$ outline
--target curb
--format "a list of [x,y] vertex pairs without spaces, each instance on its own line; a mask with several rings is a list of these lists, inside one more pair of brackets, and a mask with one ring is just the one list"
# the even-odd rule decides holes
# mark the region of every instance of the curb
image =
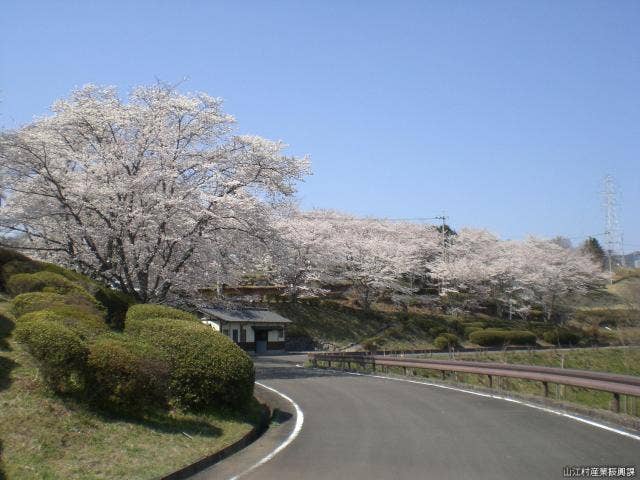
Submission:
[[258,425],[255,426],[240,439],[218,451],[208,455],[167,475],[158,478],[158,480],[181,480],[186,479],[199,472],[225,459],[246,447],[260,437],[268,428],[272,417],[273,409],[264,399],[260,393],[254,393],[255,398],[261,403],[262,409]]

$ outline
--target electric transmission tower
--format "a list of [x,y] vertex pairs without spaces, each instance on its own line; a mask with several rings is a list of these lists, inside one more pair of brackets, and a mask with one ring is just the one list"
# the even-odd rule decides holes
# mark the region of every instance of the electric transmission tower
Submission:
[[[603,200],[603,204],[605,216],[605,240],[607,251],[607,256],[608,268],[610,276],[610,282],[613,282],[612,272],[613,270],[613,256],[615,251],[622,252],[622,234],[619,229],[617,210],[619,204],[617,188],[614,180],[611,175],[606,175],[604,179],[603,192],[602,190]],[[622,263],[624,266],[624,257],[622,257]]]

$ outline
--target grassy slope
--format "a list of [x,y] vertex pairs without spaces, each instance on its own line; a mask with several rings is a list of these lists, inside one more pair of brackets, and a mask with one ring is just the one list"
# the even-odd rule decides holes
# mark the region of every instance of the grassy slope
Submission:
[[33,358],[9,337],[0,348],[0,438],[2,442],[2,458],[4,465],[0,467],[0,479],[3,467],[8,479],[19,478],[75,479],[122,478],[132,479],[157,477],[192,462],[233,442],[250,430],[258,415],[258,405],[253,405],[250,412],[232,414],[223,412],[214,414],[173,413],[148,416],[143,419],[124,418],[97,412],[72,399],[62,399],[48,392],[41,383]]
[[[368,312],[332,301],[316,301],[309,303],[275,303],[268,306],[293,321],[294,325],[288,328],[288,335],[292,337],[304,332],[320,344],[328,343],[340,347],[373,339],[384,349],[410,349],[431,348],[433,338],[430,330],[437,328],[448,330],[457,318],[427,313],[418,313],[402,314],[396,311],[373,310]],[[504,322],[482,315],[477,315],[464,319],[470,321],[487,322],[489,326],[501,326]],[[517,322],[513,322],[515,328],[523,328]]]
[[379,331],[387,327],[390,323],[388,316],[380,312],[368,312],[340,305],[335,302],[315,302],[311,304],[299,303],[280,303],[269,305],[272,309],[294,322],[293,326],[288,329],[289,335],[293,336],[297,333],[304,332],[320,343],[329,343],[338,346],[344,346],[374,335]]

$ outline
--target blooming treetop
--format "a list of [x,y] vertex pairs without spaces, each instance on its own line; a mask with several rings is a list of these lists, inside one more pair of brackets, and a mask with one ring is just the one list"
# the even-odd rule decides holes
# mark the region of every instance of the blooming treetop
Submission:
[[53,115],[38,120],[16,131],[2,133],[0,140],[0,163],[6,200],[0,211],[0,228],[23,235],[27,247],[100,278],[144,301],[153,300],[162,301],[176,286],[206,284],[213,266],[221,263],[219,246],[227,235],[240,233],[249,237],[259,237],[265,230],[269,212],[274,204],[295,192],[295,185],[309,170],[309,160],[283,156],[283,144],[258,137],[233,134],[234,119],[222,111],[220,100],[201,93],[184,95],[165,85],[142,86],[132,90],[126,102],[120,99],[115,89],[88,85],[74,92],[71,96],[54,104]]

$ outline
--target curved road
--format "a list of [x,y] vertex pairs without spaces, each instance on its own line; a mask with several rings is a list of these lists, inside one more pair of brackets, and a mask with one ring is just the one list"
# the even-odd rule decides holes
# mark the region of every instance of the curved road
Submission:
[[[597,466],[638,466],[640,458],[640,441],[519,404],[429,386],[376,378],[296,368],[306,357],[282,356],[257,359],[256,365],[259,381],[291,397],[304,412],[304,424],[298,437],[285,449],[268,462],[240,478],[289,480],[310,479],[545,479],[562,478],[565,465]],[[229,478],[245,470],[252,461],[250,448],[201,473],[197,478]],[[253,456],[260,459],[264,451],[272,450],[285,436],[283,432],[273,446],[254,446]],[[295,420],[293,416],[274,431],[280,428],[290,431]]]

